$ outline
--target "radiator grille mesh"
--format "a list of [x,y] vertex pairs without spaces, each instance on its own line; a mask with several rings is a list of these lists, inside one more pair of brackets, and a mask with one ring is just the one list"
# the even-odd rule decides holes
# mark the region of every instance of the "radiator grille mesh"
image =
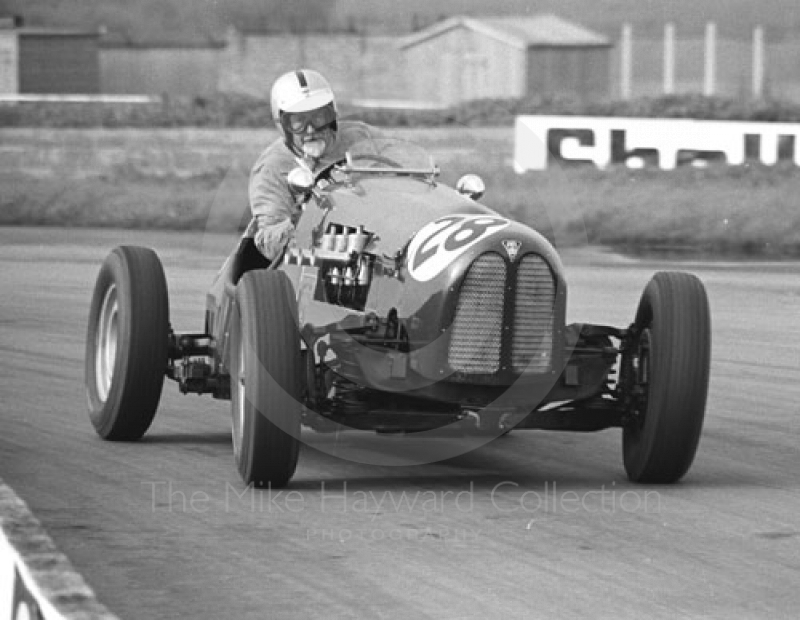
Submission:
[[551,369],[553,337],[553,319],[555,299],[555,289],[553,277],[548,265],[540,256],[529,254],[522,258],[517,274],[516,293],[516,302],[513,320],[512,361],[512,369],[516,372],[528,371],[538,373],[547,372]]
[[[505,314],[507,266],[501,255],[492,252],[481,255],[471,266],[461,286],[451,333],[448,361],[454,371],[472,374],[493,374],[500,371],[503,361],[503,323]],[[552,361],[554,306],[556,294],[554,277],[546,261],[538,255],[528,253],[519,262],[516,281],[512,284],[515,296],[513,317],[509,317],[511,322],[511,340],[505,343],[511,350],[505,353],[513,372],[545,373],[551,369]]]
[[500,368],[501,343],[504,302],[504,291],[506,275],[506,263],[500,255],[495,253],[488,253],[480,256],[471,266],[461,286],[452,329],[449,354],[449,363],[453,370],[468,373],[496,373]]

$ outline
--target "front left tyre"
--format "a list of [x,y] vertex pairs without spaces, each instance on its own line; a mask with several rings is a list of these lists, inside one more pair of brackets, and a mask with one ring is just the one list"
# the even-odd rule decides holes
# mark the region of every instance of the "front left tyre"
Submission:
[[673,484],[685,475],[693,462],[700,438],[704,419],[708,388],[711,356],[711,322],[708,298],[702,282],[694,275],[678,272],[658,272],[643,291],[634,324],[635,339],[631,343],[628,363],[630,381],[629,390],[634,397],[631,415],[623,430],[623,450],[624,466],[630,480],[639,483]]
[[237,286],[230,327],[230,361],[232,428],[234,455],[238,470],[245,483],[257,487],[279,488],[287,485],[295,471],[298,457],[302,407],[302,391],[304,371],[298,327],[298,311],[293,287],[285,273],[275,270],[253,270],[244,274]]
[[160,398],[168,361],[169,307],[166,280],[160,260],[151,249],[132,246],[121,246],[114,249],[105,260],[98,275],[90,308],[85,354],[85,379],[90,419],[97,433],[106,440],[131,441],[140,439],[152,423]]

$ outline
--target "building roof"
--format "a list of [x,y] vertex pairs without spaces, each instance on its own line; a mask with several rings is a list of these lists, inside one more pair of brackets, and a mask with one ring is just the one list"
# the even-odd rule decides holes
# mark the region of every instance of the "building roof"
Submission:
[[407,48],[456,28],[466,28],[504,42],[518,48],[563,46],[561,47],[603,47],[612,45],[610,40],[605,36],[551,14],[543,14],[529,17],[516,16],[502,17],[486,17],[474,18],[461,16],[453,17],[437,23],[419,32],[404,38],[400,48]]

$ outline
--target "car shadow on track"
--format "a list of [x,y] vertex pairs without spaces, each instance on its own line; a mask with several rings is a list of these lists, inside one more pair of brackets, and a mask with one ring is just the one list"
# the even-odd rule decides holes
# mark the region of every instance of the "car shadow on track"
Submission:
[[[328,488],[341,488],[345,483],[349,490],[364,490],[402,488],[411,485],[425,489],[442,490],[472,488],[476,490],[490,490],[499,484],[509,489],[552,486],[554,482],[565,489],[609,485],[628,486],[627,481],[621,469],[614,460],[601,467],[595,462],[580,461],[561,454],[553,447],[541,447],[537,454],[529,455],[530,441],[517,442],[512,438],[501,438],[489,444],[460,455],[416,465],[378,465],[367,462],[356,462],[331,454],[312,445],[305,445],[301,453],[300,467],[289,487],[298,490],[319,490],[322,481]],[[402,443],[397,443],[397,450],[402,452]],[[380,447],[384,452],[387,446],[381,443]],[[326,472],[319,478],[315,472]]]
[[140,440],[140,443],[147,444],[193,444],[214,445],[231,444],[231,436],[230,432],[211,432],[209,433],[174,433],[148,434]]

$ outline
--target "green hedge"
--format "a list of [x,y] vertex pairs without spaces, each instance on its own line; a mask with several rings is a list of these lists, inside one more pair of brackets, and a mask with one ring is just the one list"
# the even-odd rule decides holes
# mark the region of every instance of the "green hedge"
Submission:
[[[781,122],[800,122],[800,105],[776,100],[745,100],[687,95],[608,102],[582,102],[566,98],[483,100],[473,101],[442,110],[412,110],[361,108],[348,105],[341,105],[341,115],[384,127],[457,126],[500,126],[512,124],[514,117],[521,114],[540,114],[679,118]],[[0,127],[61,127],[68,128],[101,127],[263,127],[272,125],[268,101],[241,96],[218,95],[211,97],[164,97],[160,103],[140,104],[61,103],[34,103],[0,104]]]

